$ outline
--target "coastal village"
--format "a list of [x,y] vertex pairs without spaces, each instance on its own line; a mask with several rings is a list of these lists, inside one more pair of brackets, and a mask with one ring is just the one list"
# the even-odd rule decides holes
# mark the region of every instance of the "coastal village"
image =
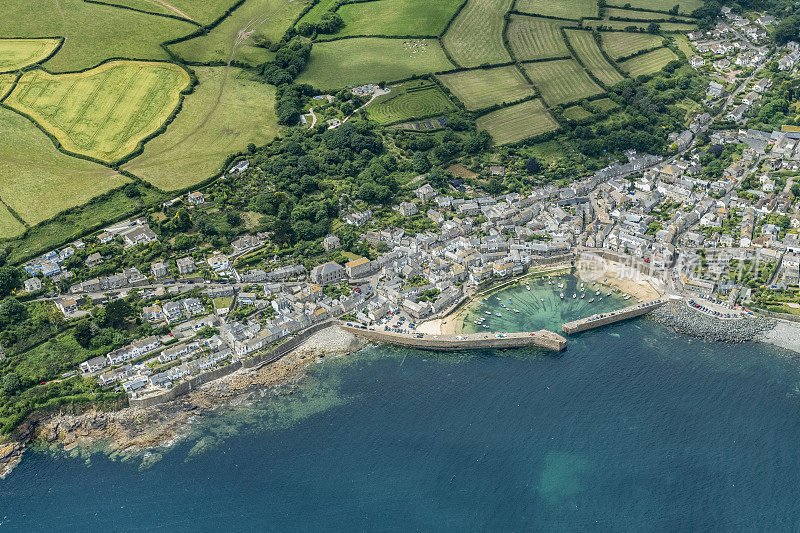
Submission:
[[[270,245],[268,233],[242,233],[224,250],[185,254],[152,262],[147,270],[130,266],[117,271],[102,271],[111,254],[133,254],[159,241],[148,217],[126,220],[25,263],[25,293],[54,306],[67,321],[77,320],[122,299],[135,299],[137,320],[149,325],[150,334],[79,364],[75,371],[109,389],[119,387],[133,400],[174,397],[167,392],[200,376],[224,376],[225,370],[270,361],[285,343],[338,320],[354,329],[391,332],[425,338],[424,321],[441,320],[484,288],[556,265],[572,265],[587,254],[634,272],[662,296],[670,295],[699,312],[720,320],[747,320],[755,314],[754,290],[759,290],[761,312],[791,318],[800,305],[793,300],[800,278],[800,127],[788,125],[757,129],[746,126],[777,96],[771,92],[773,68],[797,78],[800,47],[795,41],[778,48],[765,44],[766,30],[776,20],[766,15],[752,21],[725,9],[716,29],[688,34],[693,51],[691,66],[709,75],[705,111],[695,113],[685,131],[673,133],[673,155],[663,157],[627,150],[624,159],[561,187],[551,183],[524,193],[491,195],[469,186],[461,177],[435,188],[423,173],[416,178],[408,199],[393,208],[401,219],[424,220],[430,229],[409,233],[397,224],[381,227],[368,205],[346,209],[341,223],[358,230],[361,240],[375,253],[370,257],[342,254],[342,239],[332,234],[323,239],[324,252],[347,260],[325,260],[312,267],[274,256],[253,267],[247,259]],[[164,204],[202,211],[208,204],[205,192],[189,192]],[[252,162],[242,157],[228,171],[229,176],[246,172]],[[517,171],[498,162],[487,168],[490,177]],[[104,273],[87,278],[86,271]]]

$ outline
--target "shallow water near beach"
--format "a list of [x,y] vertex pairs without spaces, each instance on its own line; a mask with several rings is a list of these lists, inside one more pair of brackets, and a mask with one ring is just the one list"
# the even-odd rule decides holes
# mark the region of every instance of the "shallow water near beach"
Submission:
[[249,404],[222,409],[196,423],[188,439],[143,461],[117,461],[99,453],[87,458],[42,450],[27,451],[22,464],[0,484],[0,530],[167,530],[171,531],[234,530],[348,531],[359,530],[629,530],[794,530],[800,521],[800,391],[800,363],[796,354],[760,344],[726,345],[709,343],[678,335],[645,318],[570,337],[567,351],[557,355],[534,351],[436,354],[381,347],[317,364],[291,396],[260,398]]

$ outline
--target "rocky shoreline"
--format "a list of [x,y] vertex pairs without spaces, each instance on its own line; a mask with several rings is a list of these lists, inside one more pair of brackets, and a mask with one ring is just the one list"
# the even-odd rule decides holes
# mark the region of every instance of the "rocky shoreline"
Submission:
[[705,314],[690,307],[683,299],[671,301],[653,311],[648,315],[658,322],[671,327],[677,332],[713,341],[730,342],[736,343],[761,340],[764,334],[775,327],[776,321],[772,319],[761,317],[742,319],[720,319]]
[[331,327],[315,333],[296,349],[276,362],[251,370],[241,370],[218,380],[210,382],[175,400],[147,408],[127,407],[117,411],[103,411],[91,410],[80,412],[68,407],[54,413],[40,414],[25,421],[14,433],[11,439],[0,444],[0,479],[6,476],[21,460],[26,447],[34,442],[60,446],[66,451],[79,447],[103,444],[104,450],[110,453],[135,454],[176,443],[187,434],[193,420],[223,405],[231,405],[269,394],[291,394],[297,381],[304,377],[309,366],[329,355],[341,355],[358,350],[363,346],[357,338],[337,327]]

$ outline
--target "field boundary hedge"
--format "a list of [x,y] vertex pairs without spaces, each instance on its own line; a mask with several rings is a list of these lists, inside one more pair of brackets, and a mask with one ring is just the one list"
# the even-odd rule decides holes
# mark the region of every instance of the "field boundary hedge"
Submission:
[[154,12],[139,8],[106,2],[99,0],[82,0],[86,3],[94,4],[109,7],[117,8],[154,16],[164,17],[189,23],[202,28],[203,25],[191,19],[176,15]]
[[623,62],[630,59],[652,52],[665,47],[663,44],[658,46],[645,49],[635,52],[626,56],[622,56],[615,61]]
[[[644,12],[664,14],[669,15],[674,15],[668,11],[652,9],[648,9],[630,6],[626,7],[606,3],[605,7],[619,9],[623,10]],[[696,18],[691,16],[691,14],[682,14],[679,12],[676,16],[684,16],[690,18]],[[677,0],[675,0],[677,4],[681,3]]]

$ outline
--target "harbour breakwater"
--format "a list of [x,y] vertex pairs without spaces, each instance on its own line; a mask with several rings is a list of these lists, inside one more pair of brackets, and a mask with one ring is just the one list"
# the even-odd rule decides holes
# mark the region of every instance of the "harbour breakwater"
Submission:
[[449,351],[484,349],[497,349],[531,347],[538,347],[553,351],[561,351],[566,348],[567,342],[565,338],[553,332],[546,330],[541,330],[534,332],[524,332],[499,334],[480,333],[453,335],[408,334],[378,331],[345,325],[341,327],[347,331],[372,341],[401,346],[426,350]]
[[636,317],[649,313],[668,302],[664,299],[658,299],[617,310],[605,313],[597,314],[584,318],[562,324],[562,331],[567,334],[573,334],[606,325]]
[[757,340],[761,335],[775,327],[775,321],[769,318],[759,317],[736,319],[722,319],[707,315],[692,308],[683,300],[675,300],[669,302],[654,311],[650,316],[658,322],[671,327],[677,332],[703,338],[707,340],[727,342],[744,342]]

